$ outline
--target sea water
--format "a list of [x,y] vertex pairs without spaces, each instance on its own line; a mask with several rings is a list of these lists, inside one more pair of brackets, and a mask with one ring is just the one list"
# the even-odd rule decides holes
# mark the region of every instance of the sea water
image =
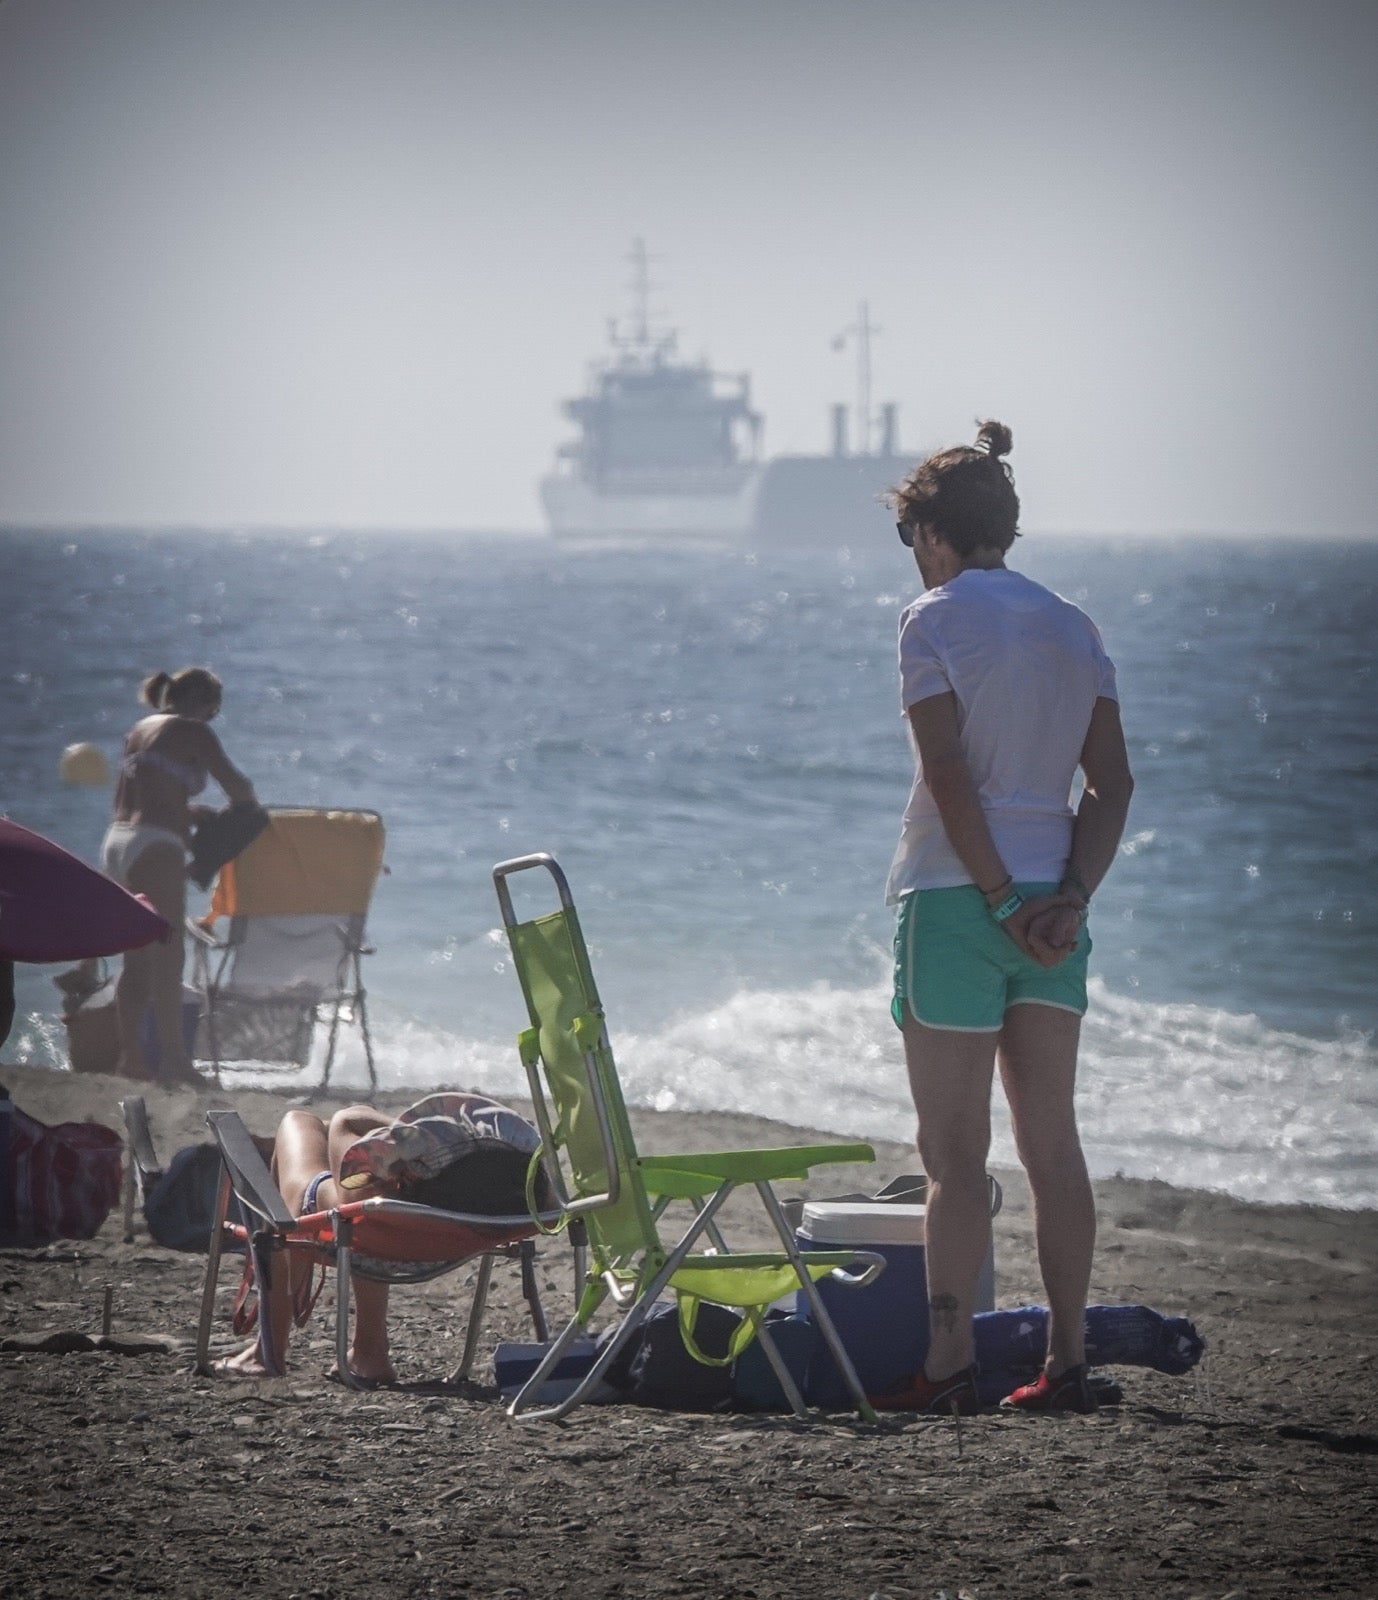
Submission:
[[[8,626],[0,699],[0,811],[95,860],[111,793],[62,786],[57,767],[64,745],[92,740],[115,762],[146,672],[204,662],[224,677],[223,743],[269,804],[375,807],[387,823],[387,867],[372,908],[367,976],[382,1080],[389,1085],[474,1084],[499,1094],[523,1088],[513,1037],[524,1019],[489,876],[498,859],[548,849],[568,872],[589,938],[629,1099],[652,1107],[748,1111],[842,1134],[908,1140],[914,1132],[898,1035],[888,1016],[892,916],[881,895],[911,774],[895,684],[895,618],[919,585],[908,554],[894,548],[818,551],[560,546],[539,538],[74,533],[0,534]],[[1116,540],[1033,535],[1019,542],[1011,563],[1086,607],[1116,660],[1137,792],[1117,865],[1095,900],[1093,1004],[1085,1029],[1079,1105],[1092,1167],[1278,1201],[1377,1205],[1378,737],[1372,655],[1378,609],[1378,546],[1208,540]],[[61,1068],[66,1062],[50,969],[20,968],[20,1012],[6,1058]],[[1007,1122],[998,1117],[994,1161],[1013,1161]],[[522,912],[543,908],[535,886],[522,883]],[[359,1082],[362,1060],[351,1044],[346,1079]]]

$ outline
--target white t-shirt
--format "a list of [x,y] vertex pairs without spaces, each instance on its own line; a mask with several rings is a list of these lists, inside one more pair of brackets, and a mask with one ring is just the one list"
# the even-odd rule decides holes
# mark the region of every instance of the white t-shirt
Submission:
[[[1115,673],[1094,623],[1076,606],[1015,571],[968,569],[949,582],[925,593],[901,614],[899,641],[902,710],[935,695],[955,692],[962,747],[992,836],[1008,871],[1019,881],[1058,880],[1066,867],[1073,827],[1072,787],[1096,698],[1117,699]],[[966,884],[972,881],[948,841],[915,750],[916,775],[887,887],[888,904],[913,890]]]

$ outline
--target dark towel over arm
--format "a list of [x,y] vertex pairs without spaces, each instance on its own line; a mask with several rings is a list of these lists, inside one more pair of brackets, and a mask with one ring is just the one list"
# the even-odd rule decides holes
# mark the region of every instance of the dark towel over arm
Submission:
[[267,810],[255,804],[244,804],[202,814],[194,828],[190,844],[189,878],[203,889],[208,888],[221,867],[241,854],[267,827],[270,819]]

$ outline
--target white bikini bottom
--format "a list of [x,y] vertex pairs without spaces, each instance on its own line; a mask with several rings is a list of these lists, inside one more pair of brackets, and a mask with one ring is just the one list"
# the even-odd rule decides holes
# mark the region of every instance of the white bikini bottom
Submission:
[[129,874],[139,858],[149,846],[160,843],[173,843],[185,858],[186,843],[180,834],[157,826],[117,821],[111,824],[105,836],[102,847],[102,868],[107,875],[125,887],[129,887]]

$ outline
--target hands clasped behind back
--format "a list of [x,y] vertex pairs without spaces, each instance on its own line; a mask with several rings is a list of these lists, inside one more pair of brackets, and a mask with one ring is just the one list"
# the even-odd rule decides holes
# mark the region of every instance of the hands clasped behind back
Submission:
[[1003,929],[1027,956],[1045,969],[1054,968],[1074,953],[1078,946],[1077,936],[1082,925],[1083,902],[1071,893],[1060,891],[1025,901],[1002,925]]

